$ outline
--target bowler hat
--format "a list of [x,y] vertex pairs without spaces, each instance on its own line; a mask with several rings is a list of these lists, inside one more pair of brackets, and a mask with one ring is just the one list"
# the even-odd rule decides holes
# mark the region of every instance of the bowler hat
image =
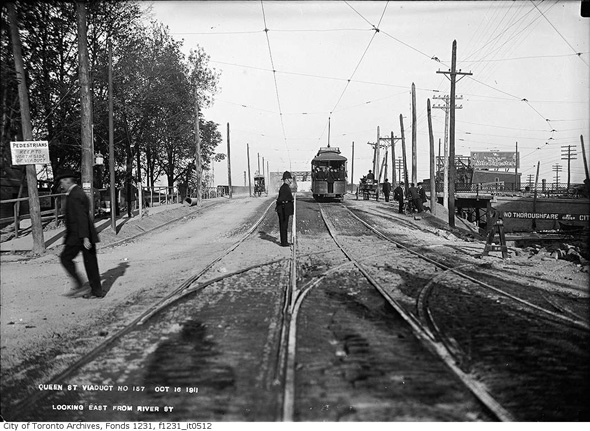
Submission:
[[55,177],[54,182],[57,183],[62,179],[65,178],[72,178],[76,179],[78,176],[76,173],[70,170],[65,170]]
[[289,171],[285,171],[283,174],[282,180],[291,179],[292,179],[291,173]]

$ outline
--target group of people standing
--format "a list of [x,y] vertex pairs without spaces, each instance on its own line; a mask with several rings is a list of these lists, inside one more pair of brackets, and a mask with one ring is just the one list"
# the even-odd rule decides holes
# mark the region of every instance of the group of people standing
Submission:
[[[405,183],[401,181],[398,186],[393,191],[393,200],[398,202],[399,206],[399,213],[404,213],[404,201],[406,197],[408,198],[412,206],[420,213],[424,211],[424,205],[427,201],[426,193],[421,182],[417,187],[412,182],[410,185],[407,197],[404,189]],[[386,177],[382,189],[386,202],[389,202],[389,198],[391,191],[391,184]]]

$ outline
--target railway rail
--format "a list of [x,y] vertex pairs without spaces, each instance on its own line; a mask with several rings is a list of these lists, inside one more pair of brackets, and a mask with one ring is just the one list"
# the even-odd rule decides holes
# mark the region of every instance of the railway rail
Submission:
[[[388,292],[410,316],[415,317],[429,335],[444,347],[452,361],[464,372],[488,389],[507,412],[518,420],[573,420],[585,420],[590,413],[577,399],[587,392],[590,371],[587,365],[589,357],[585,346],[590,339],[587,321],[575,313],[554,312],[547,308],[546,292],[540,292],[535,287],[520,285],[518,279],[510,281],[497,276],[485,266],[470,259],[455,258],[452,265],[444,257],[440,250],[410,242],[408,237],[398,240],[399,235],[394,239],[390,229],[386,235],[370,223],[351,213],[349,207],[341,206],[330,206],[329,220],[337,222],[348,246],[361,256],[373,247],[380,255],[380,260],[365,266],[371,275],[387,287]],[[369,242],[358,239],[360,229],[352,227],[352,219],[374,235]],[[402,267],[408,262],[400,253],[413,256],[411,272]],[[578,310],[588,310],[587,300],[575,304]],[[395,248],[380,245],[380,241],[385,241]],[[571,370],[565,374],[556,370]]]
[[[507,338],[514,334],[508,320],[516,327],[525,323],[544,336],[547,324],[557,331],[573,330],[576,340],[587,340],[588,324],[571,308],[552,303],[555,312],[540,306],[538,301],[552,302],[541,294],[534,303],[477,278],[483,265],[467,261],[451,264],[428,253],[433,251],[403,242],[373,225],[366,213],[362,218],[344,204],[327,205],[296,198],[292,227],[292,246],[288,255],[259,261],[219,275],[220,263],[237,259],[241,245],[255,240],[253,232],[276,223],[269,207],[242,237],[195,275],[181,283],[112,336],[45,383],[47,387],[69,384],[128,386],[134,390],[107,392],[41,391],[15,405],[13,413],[29,420],[103,420],[104,411],[88,411],[89,406],[102,406],[109,411],[108,420],[304,421],[315,420],[412,420],[489,421],[533,420],[535,409],[543,409],[543,402],[521,414],[525,400],[509,383],[508,373],[487,370],[490,361],[512,360],[503,352],[514,347]],[[493,339],[488,350],[472,337],[480,333]],[[485,326],[500,316],[508,332]],[[54,406],[85,405],[86,411],[66,412]],[[134,410],[132,403],[161,410]],[[465,326],[469,321],[479,333]],[[142,385],[160,389],[151,392]]]
[[[284,417],[288,420],[295,418],[302,420],[314,420],[304,415],[305,409],[300,406],[296,406],[296,368],[303,364],[296,364],[297,340],[297,324],[303,303],[314,289],[318,289],[331,277],[344,270],[350,271],[352,267],[356,268],[360,274],[387,302],[393,313],[401,316],[406,325],[411,327],[414,336],[418,338],[432,353],[436,353],[453,372],[458,378],[476,397],[485,407],[486,414],[479,412],[480,417],[494,420],[509,421],[514,419],[485,389],[482,385],[460,370],[450,356],[447,349],[411,314],[404,309],[369,272],[365,267],[365,261],[370,263],[371,257],[357,258],[343,245],[335,228],[320,204],[319,206],[322,219],[337,249],[330,252],[332,254],[336,252],[342,253],[346,257],[346,261],[331,267],[321,274],[317,274],[298,291],[291,315],[289,345],[289,360],[287,366],[287,377],[285,387]],[[395,403],[386,400],[365,406],[365,410],[370,411],[371,416],[381,414],[373,411],[375,406],[380,404],[390,410],[395,412]],[[459,415],[446,417],[440,412],[429,412],[435,420],[458,420]],[[355,405],[354,419],[367,420],[367,416],[363,416],[361,404],[356,401]],[[394,418],[385,416],[385,420],[395,420]],[[444,375],[443,370],[438,370],[439,375]],[[372,347],[367,343],[367,350]],[[379,373],[379,369],[371,371]],[[384,372],[391,373],[391,369]],[[351,414],[345,410],[344,414]]]
[[[279,264],[284,259],[268,259],[249,266],[214,277],[210,279],[206,279],[207,274],[221,261],[226,258],[244,242],[251,238],[263,221],[269,217],[270,210],[275,202],[271,202],[260,218],[244,233],[242,237],[209,263],[206,267],[174,288],[162,298],[144,310],[140,315],[124,326],[118,331],[68,366],[65,370],[49,379],[41,386],[48,387],[53,387],[70,379],[80,372],[82,368],[89,365],[126,336],[134,331],[146,326],[148,322],[156,316],[189,296],[201,291],[207,287],[258,269]],[[33,412],[32,418],[38,417],[39,410],[35,411],[42,403],[47,404],[47,399],[54,393],[45,391],[39,391],[31,394],[16,404],[12,410],[11,416],[20,417]]]
[[[436,265],[445,271],[450,271],[489,290],[511,299],[548,318],[552,318],[577,328],[590,331],[590,324],[578,313],[559,305],[546,294],[541,291],[535,294],[535,291],[527,290],[527,296],[533,295],[537,303],[532,302],[508,291],[505,282],[503,287],[494,286],[491,284],[466,273],[465,268],[472,267],[485,267],[488,271],[490,266],[489,262],[464,264],[459,268],[455,268],[440,260],[427,255],[423,247],[417,247],[413,246],[406,241],[397,240],[379,230],[362,219],[351,210],[347,208],[351,215],[380,237],[390,242],[400,248],[404,249],[418,257]],[[424,231],[424,229],[396,218],[394,223],[400,223]],[[538,304],[544,302],[561,312],[555,312]],[[459,252],[467,256],[474,257],[468,251],[460,250]],[[391,215],[379,210],[379,214],[385,215],[392,219]],[[483,274],[479,270],[476,274],[480,278]],[[484,276],[489,278],[489,273]]]

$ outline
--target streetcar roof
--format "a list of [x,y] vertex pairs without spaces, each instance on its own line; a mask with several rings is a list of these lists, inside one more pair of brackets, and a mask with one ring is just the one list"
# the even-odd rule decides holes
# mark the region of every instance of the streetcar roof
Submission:
[[338,147],[321,147],[316,155],[312,161],[312,162],[321,161],[347,161],[346,157],[340,155],[340,151]]

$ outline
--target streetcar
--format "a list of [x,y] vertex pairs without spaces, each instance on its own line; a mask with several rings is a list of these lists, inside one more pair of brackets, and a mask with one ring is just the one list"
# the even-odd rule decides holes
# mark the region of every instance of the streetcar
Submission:
[[312,179],[311,191],[315,200],[326,200],[330,199],[342,201],[346,193],[347,179],[346,158],[341,155],[338,147],[329,147],[321,147],[311,163]]
[[266,192],[265,184],[265,180],[264,176],[259,174],[257,171],[254,177],[254,194],[260,198],[261,194]]

